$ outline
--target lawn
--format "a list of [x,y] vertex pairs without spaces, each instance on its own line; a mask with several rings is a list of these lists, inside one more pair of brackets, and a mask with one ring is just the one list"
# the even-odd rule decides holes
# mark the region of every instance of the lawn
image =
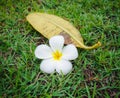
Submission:
[[[120,98],[120,4],[119,0],[0,0],[0,98],[114,98]],[[96,49],[89,50],[85,50],[78,47],[79,56],[76,60],[72,61],[73,67],[73,71],[66,75],[61,76],[57,73],[51,74],[47,74],[42,72],[39,67],[41,60],[37,59],[34,54],[35,48],[42,43],[48,43],[48,40],[45,38],[30,25],[26,20],[26,16],[32,12],[42,12],[57,15],[70,22],[79,30],[83,38],[86,45],[92,45],[99,41],[102,43],[102,46]]]

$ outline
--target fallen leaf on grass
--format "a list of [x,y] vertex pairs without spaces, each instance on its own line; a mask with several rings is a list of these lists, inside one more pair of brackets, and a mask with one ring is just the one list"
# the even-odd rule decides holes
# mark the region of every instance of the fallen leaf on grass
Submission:
[[75,45],[77,47],[87,49],[93,49],[98,47],[101,46],[101,43],[99,42],[92,46],[88,46],[84,45],[83,39],[80,34],[80,33],[72,24],[65,20],[57,16],[44,13],[32,13],[27,16],[27,21],[39,32],[45,37],[49,39],[53,36],[58,35],[62,35],[65,39],[65,44],[71,44],[71,43]]

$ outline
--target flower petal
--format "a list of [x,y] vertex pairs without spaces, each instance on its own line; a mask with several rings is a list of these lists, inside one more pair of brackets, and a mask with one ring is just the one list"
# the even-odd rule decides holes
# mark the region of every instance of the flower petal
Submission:
[[50,37],[49,43],[51,47],[53,50],[54,51],[58,50],[62,51],[62,50],[64,43],[64,37],[59,35],[55,36],[51,38]]
[[72,66],[71,62],[70,62],[66,60],[62,60],[58,62],[56,67],[56,71],[60,74],[62,74],[63,72],[64,75],[68,73],[72,70]]
[[55,62],[51,59],[45,59],[47,60],[43,60],[40,65],[40,69],[44,72],[49,73],[49,74],[54,72],[55,70]]
[[46,45],[42,45],[44,44],[37,46],[37,48],[35,50],[35,55],[37,58],[44,59],[52,57],[52,51],[50,47]]
[[78,56],[78,52],[76,47],[72,44],[68,45],[63,48],[62,54],[63,52],[63,57],[62,58],[66,60],[73,60],[77,58]]

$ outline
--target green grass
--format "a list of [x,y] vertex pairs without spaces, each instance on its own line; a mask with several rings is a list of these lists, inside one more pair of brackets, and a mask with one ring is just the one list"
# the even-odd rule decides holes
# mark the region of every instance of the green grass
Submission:
[[[0,98],[35,98],[50,98],[54,97],[61,98],[106,98],[112,98],[112,97],[116,98],[120,97],[120,4],[119,0],[1,0],[0,3]],[[69,21],[79,30],[81,34],[84,39],[86,45],[91,45],[95,43],[99,40],[103,44],[99,49],[90,50],[78,49],[79,53],[79,57],[74,61],[72,61],[73,65],[73,71],[65,76],[60,76],[57,74],[46,74],[40,71],[39,66],[41,60],[35,58],[34,53],[36,46],[42,43],[46,43],[48,41],[35,30],[32,27],[26,20],[26,16],[32,12],[43,12],[57,15]]]

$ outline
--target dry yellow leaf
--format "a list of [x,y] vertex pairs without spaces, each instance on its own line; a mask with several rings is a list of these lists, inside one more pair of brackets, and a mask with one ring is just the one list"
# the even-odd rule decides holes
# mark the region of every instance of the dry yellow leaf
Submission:
[[39,32],[45,37],[49,39],[50,38],[53,36],[58,35],[62,35],[65,39],[65,44],[69,44],[71,43],[75,45],[77,47],[83,48],[86,49],[91,49],[96,48],[102,45],[101,44],[100,42],[99,42],[92,46],[88,46],[84,45],[84,43],[79,31],[70,23],[67,21],[57,16],[44,13],[32,13],[27,16],[27,21]]

